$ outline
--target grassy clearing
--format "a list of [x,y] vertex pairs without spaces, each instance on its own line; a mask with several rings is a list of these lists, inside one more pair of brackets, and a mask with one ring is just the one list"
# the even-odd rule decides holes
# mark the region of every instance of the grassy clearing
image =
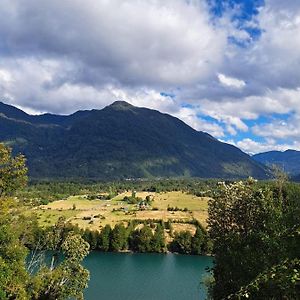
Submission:
[[60,217],[64,216],[66,219],[70,219],[75,216],[76,216],[77,212],[72,210],[58,211],[60,210],[49,209],[51,210],[36,210],[35,212],[37,215],[39,224],[43,227],[49,226],[54,224],[58,221],[59,217]]
[[168,208],[168,206],[173,207],[179,207],[177,208],[182,209],[186,208],[191,211],[207,211],[207,206],[208,198],[204,197],[197,197],[193,195],[181,192],[172,192],[155,194],[154,199],[152,206],[157,208],[161,210],[164,210]]
[[[80,228],[89,228],[93,230],[98,230],[108,224],[114,227],[116,223],[127,222],[133,219],[139,219],[143,220],[152,219],[156,220],[163,219],[165,222],[169,220],[187,222],[194,218],[198,220],[205,226],[207,215],[207,204],[208,198],[201,198],[181,192],[154,193],[142,192],[137,192],[135,196],[145,199],[148,194],[153,198],[152,207],[156,209],[141,210],[135,205],[127,203],[121,200],[126,196],[131,196],[132,192],[127,192],[121,194],[110,200],[87,200],[85,196],[72,196],[65,200],[61,200],[53,202],[47,205],[42,205],[34,210],[38,215],[41,226],[48,226],[54,224],[60,216],[63,216],[73,224],[77,224]],[[193,225],[183,224],[174,224],[177,232],[186,228],[192,232],[195,229]],[[181,209],[187,208],[189,211],[167,211],[168,206]]]

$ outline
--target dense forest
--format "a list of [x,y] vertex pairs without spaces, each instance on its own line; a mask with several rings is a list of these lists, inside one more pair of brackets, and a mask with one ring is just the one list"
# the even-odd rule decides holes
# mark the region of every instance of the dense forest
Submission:
[[[278,172],[276,180],[265,182],[252,179],[237,182],[212,180],[207,181],[180,179],[169,180],[125,181],[111,183],[45,182],[31,182],[27,185],[27,172],[24,155],[13,157],[10,149],[0,144],[0,299],[66,299],[71,298],[82,299],[84,288],[88,285],[89,273],[82,267],[81,262],[90,250],[105,251],[123,251],[164,253],[168,251],[184,254],[214,255],[214,267],[208,273],[209,278],[206,282],[210,299],[299,299],[300,291],[300,185],[288,182],[286,176]],[[24,207],[32,207],[76,194],[87,194],[91,196],[103,191],[109,195],[132,189],[150,191],[167,191],[180,190],[197,195],[205,195],[210,197],[208,212],[207,229],[195,221],[196,230],[194,234],[188,231],[174,232],[172,223],[161,220],[133,220],[127,224],[120,223],[112,227],[108,225],[97,231],[85,230],[71,224],[61,217],[54,226],[40,227],[36,216],[24,214]],[[42,254],[50,250],[51,262],[44,260]],[[173,240],[166,241],[164,231],[168,231]]]

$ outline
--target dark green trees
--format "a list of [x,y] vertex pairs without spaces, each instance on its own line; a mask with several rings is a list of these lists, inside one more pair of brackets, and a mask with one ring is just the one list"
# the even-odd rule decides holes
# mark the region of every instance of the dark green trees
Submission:
[[191,251],[192,254],[199,255],[203,255],[207,253],[207,247],[208,249],[207,242],[207,235],[205,231],[202,227],[198,226],[194,235],[192,238]]
[[153,231],[149,226],[145,225],[144,224],[142,228],[138,229],[132,231],[129,237],[129,246],[130,250],[138,252],[154,252],[158,253],[165,252],[166,245],[165,241],[164,232],[163,228],[161,224],[157,224],[155,229],[153,233]]
[[131,250],[138,252],[151,252],[151,242],[153,238],[153,234],[151,228],[148,226],[144,226],[140,229],[138,229],[131,232],[129,239],[129,245]]
[[151,251],[153,252],[162,253],[160,252],[165,252],[166,244],[166,242],[164,234],[164,229],[162,225],[161,224],[157,224],[156,229],[153,235],[151,242]]
[[175,252],[183,254],[190,254],[192,249],[192,234],[188,231],[182,231],[178,233],[176,232],[173,240],[170,246],[170,250],[173,252]]
[[110,239],[110,247],[111,251],[118,251],[123,250],[127,248],[127,231],[124,225],[122,224],[116,224],[114,228],[111,232]]
[[92,250],[94,250],[98,248],[99,239],[99,235],[98,231],[94,231],[87,229],[83,232],[82,236],[85,241],[89,243],[91,251]]
[[110,243],[111,229],[110,225],[106,225],[101,231],[99,235],[98,245],[98,249],[105,252],[109,251],[110,247]]
[[182,254],[186,254],[205,255],[207,252],[207,236],[206,232],[202,227],[198,225],[195,234],[193,235],[188,231],[186,231],[176,232],[173,240],[170,245],[170,249],[172,252],[176,252]]

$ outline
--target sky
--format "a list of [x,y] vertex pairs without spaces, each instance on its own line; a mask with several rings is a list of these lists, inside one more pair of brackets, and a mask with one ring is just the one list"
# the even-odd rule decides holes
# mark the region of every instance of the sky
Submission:
[[123,100],[137,106],[152,108],[179,118],[197,130],[204,131],[223,141],[236,145],[249,154],[273,150],[300,149],[300,0],[99,0],[1,0],[0,13],[0,101],[16,106],[34,114],[46,112],[68,114],[83,109],[100,109],[117,100]]

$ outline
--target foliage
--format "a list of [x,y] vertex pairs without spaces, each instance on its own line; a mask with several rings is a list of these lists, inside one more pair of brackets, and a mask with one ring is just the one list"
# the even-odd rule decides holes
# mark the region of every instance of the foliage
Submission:
[[153,238],[153,234],[152,231],[149,226],[143,226],[141,229],[135,230],[131,232],[129,239],[129,243],[130,247],[133,251],[140,252],[151,252],[152,248],[151,242]]
[[182,231],[178,233],[176,232],[173,240],[170,246],[171,251],[183,254],[191,254],[192,248],[192,234],[188,231]]
[[101,231],[101,232],[99,236],[98,244],[99,250],[106,252],[109,251],[110,247],[110,243],[111,229],[110,225],[106,225]]
[[[80,264],[81,260],[88,254],[89,245],[82,240],[81,236],[75,234],[67,231],[63,219],[48,232],[44,233],[38,226],[37,220],[34,216],[26,217],[19,212],[17,204],[14,199],[9,197],[14,195],[17,189],[23,187],[27,182],[25,159],[23,156],[12,157],[10,149],[0,144],[0,300],[21,299],[66,299],[70,297],[82,299],[82,291],[87,285],[88,277],[88,273]],[[36,247],[36,253],[43,249],[47,250],[51,249],[56,252],[60,252],[64,254],[64,259],[56,266],[53,259],[50,268],[44,263],[33,276],[31,267],[36,264],[33,259],[27,266],[26,261],[30,248]],[[46,241],[41,241],[47,236]]]
[[11,196],[16,190],[25,186],[27,182],[27,169],[25,165],[25,158],[22,154],[15,157],[11,155],[12,150],[0,143],[0,198],[7,196]]
[[[214,198],[210,200],[208,225],[209,229],[209,235],[213,242],[213,251],[215,255],[215,267],[213,268],[215,280],[215,284],[213,288],[213,299],[223,299],[230,296],[234,299],[283,299],[296,292],[299,281],[291,281],[286,274],[293,274],[294,270],[289,262],[299,259],[299,252],[300,242],[298,233],[299,227],[299,217],[294,214],[299,211],[300,201],[295,201],[293,189],[289,190],[289,185],[281,182],[275,182],[274,185],[262,186],[251,179],[247,181],[228,184],[222,183]],[[294,264],[296,273],[300,272],[298,266]],[[276,290],[283,297],[276,298]],[[242,297],[243,290],[247,292]],[[256,291],[252,290],[255,285]],[[299,185],[297,189],[299,194]]]
[[[52,260],[49,268],[43,265],[34,277],[34,281],[41,282],[36,292],[36,299],[66,299],[72,297],[78,299],[83,299],[83,289],[87,288],[87,283],[89,279],[89,272],[81,266],[81,262],[88,253],[90,247],[88,243],[84,241],[80,235],[66,229],[63,220],[60,220],[56,226],[47,234],[47,245],[51,247],[52,251]],[[62,254],[64,258],[60,263],[58,257]]]
[[236,300],[245,299],[298,299],[300,294],[300,260],[298,259],[288,260],[288,259],[260,274],[246,286],[241,288],[236,294],[231,295],[226,299],[238,299]]
[[116,224],[112,231],[111,230],[110,241],[110,249],[113,251],[118,251],[123,250],[127,248],[127,231],[124,225],[122,224]]

